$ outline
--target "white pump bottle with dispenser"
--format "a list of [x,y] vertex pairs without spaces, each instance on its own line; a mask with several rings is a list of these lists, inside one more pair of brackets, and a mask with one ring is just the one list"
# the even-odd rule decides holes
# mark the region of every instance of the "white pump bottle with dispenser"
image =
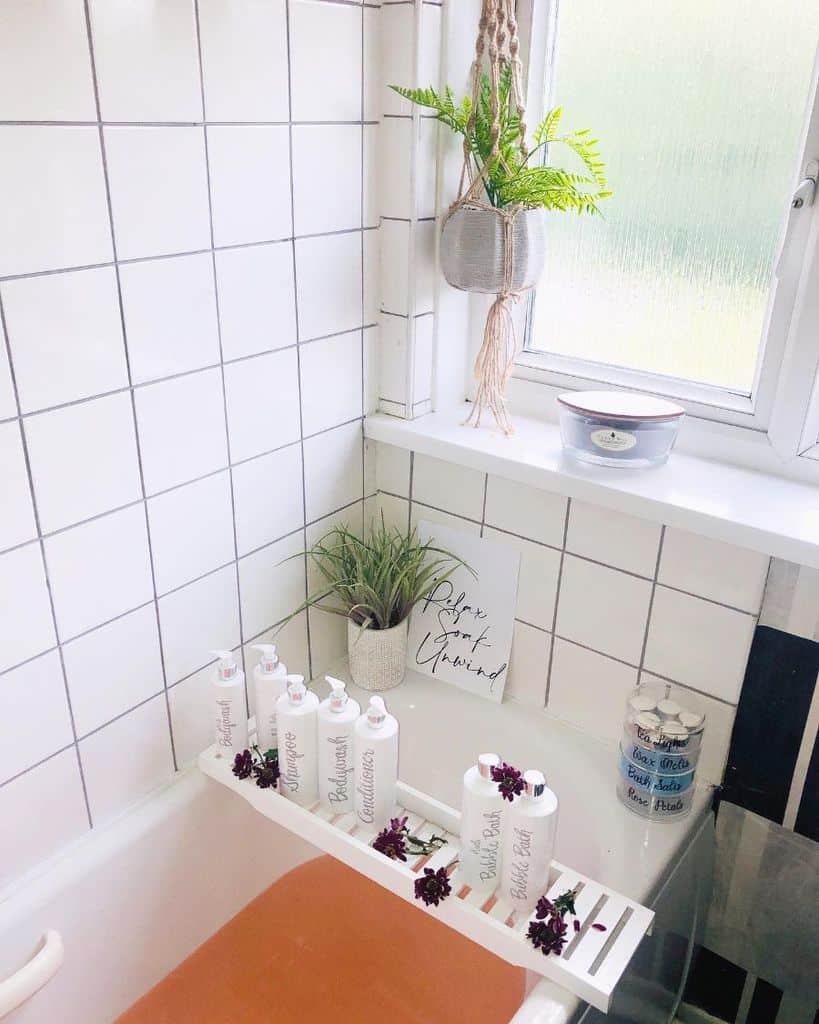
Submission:
[[550,865],[553,857],[558,819],[558,803],[556,795],[547,787],[545,777],[540,771],[528,770],[524,772],[524,791],[507,811],[506,827],[501,875],[501,894],[517,910],[529,912],[548,888]]
[[479,755],[477,764],[470,767],[464,775],[462,800],[460,872],[463,881],[473,890],[480,892],[491,892],[500,884],[505,806],[496,782],[492,780],[492,768],[500,766],[501,760],[497,754],[488,753]]
[[277,749],[278,745],[276,719],[276,706],[278,698],[285,693],[287,685],[287,668],[277,655],[276,644],[259,643],[251,647],[261,653],[261,660],[253,671],[257,744],[263,753],[271,749]]
[[387,712],[383,699],[379,696],[372,696],[367,711],[358,720],[355,726],[355,811],[358,822],[377,832],[387,825],[394,812],[398,774],[399,729],[397,720]]
[[278,756],[280,773],[279,788],[281,793],[299,805],[306,806],[314,804],[318,798],[317,773],[317,721],[318,697],[304,686],[304,676],[292,674],[287,676],[287,690],[277,701]]
[[322,807],[336,814],[350,813],[354,806],[354,742],[355,724],[360,715],[360,705],[347,694],[344,682],[327,675],[326,680],[331,688],[330,696],[320,703],[318,710],[318,777],[319,797]]
[[210,653],[220,658],[214,681],[215,713],[215,741],[218,756],[233,758],[248,747],[248,725],[243,671],[239,668],[233,652],[226,650],[215,650]]

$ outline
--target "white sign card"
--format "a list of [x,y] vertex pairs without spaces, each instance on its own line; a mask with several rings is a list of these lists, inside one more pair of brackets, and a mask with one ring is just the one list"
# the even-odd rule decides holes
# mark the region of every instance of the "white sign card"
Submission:
[[471,567],[477,578],[462,565],[450,576],[437,582],[431,593],[414,607],[410,621],[407,660],[408,667],[499,703],[504,691],[513,634],[520,555],[515,548],[441,525],[421,521],[417,527],[421,541],[432,540],[436,546],[453,553]]

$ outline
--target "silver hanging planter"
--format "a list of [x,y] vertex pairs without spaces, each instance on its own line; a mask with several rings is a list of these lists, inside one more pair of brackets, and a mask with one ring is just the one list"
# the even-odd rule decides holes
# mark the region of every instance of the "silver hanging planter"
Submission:
[[[505,256],[504,225],[502,217],[490,210],[478,207],[461,206],[447,219],[443,227],[440,250],[441,268],[447,282],[457,289],[469,292],[496,294],[503,292]],[[542,272],[545,258],[545,223],[544,210],[521,208],[514,217],[512,228],[512,251],[513,267],[511,291],[522,291],[535,286]]]

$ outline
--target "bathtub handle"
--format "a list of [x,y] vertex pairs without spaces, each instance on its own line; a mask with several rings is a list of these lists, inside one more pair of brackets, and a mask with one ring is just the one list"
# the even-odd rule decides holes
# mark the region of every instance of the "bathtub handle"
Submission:
[[31,997],[49,981],[56,973],[64,960],[64,948],[60,934],[54,930],[48,930],[44,937],[43,945],[31,960],[4,981],[0,981],[0,1020],[5,1017]]

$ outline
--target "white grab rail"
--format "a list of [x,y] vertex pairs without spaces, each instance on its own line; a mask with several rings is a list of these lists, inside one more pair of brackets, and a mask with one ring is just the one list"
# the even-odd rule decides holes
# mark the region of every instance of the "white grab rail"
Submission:
[[60,934],[54,930],[49,930],[44,937],[42,947],[25,965],[4,981],[0,981],[0,1019],[4,1018],[31,997],[52,978],[63,963],[64,955],[64,947]]

